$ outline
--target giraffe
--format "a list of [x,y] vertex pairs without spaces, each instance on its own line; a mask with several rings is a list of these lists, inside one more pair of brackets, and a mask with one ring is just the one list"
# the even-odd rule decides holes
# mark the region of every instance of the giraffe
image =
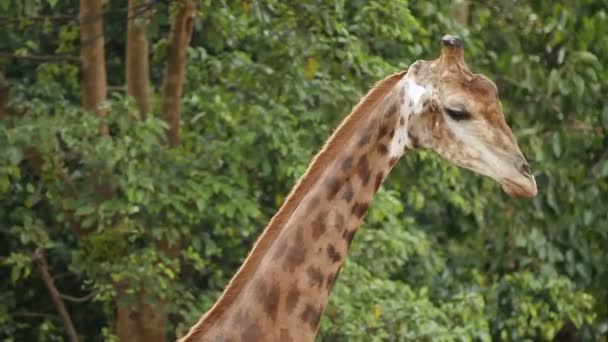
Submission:
[[317,155],[255,244],[252,250],[217,302],[180,341],[313,341],[317,333],[319,322],[350,245],[373,197],[398,159],[407,152],[421,148],[431,149],[452,163],[495,179],[508,194],[518,197],[531,197],[537,194],[535,179],[503,115],[496,85],[483,75],[471,73],[464,62],[461,38],[445,35],[440,56],[434,61],[416,61],[405,71],[391,75],[377,83],[342,122]]

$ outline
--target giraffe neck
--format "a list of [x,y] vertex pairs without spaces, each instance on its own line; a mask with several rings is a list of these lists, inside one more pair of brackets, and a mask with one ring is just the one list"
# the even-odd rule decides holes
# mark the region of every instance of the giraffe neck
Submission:
[[[397,160],[414,145],[408,132],[408,118],[421,111],[426,90],[402,73],[383,80],[369,93],[343,122],[313,162],[305,175],[257,242],[249,256],[218,302],[191,330],[183,341],[231,340],[240,341],[313,341],[330,294],[351,243],[374,195]],[[280,226],[273,231],[273,224],[281,220]],[[279,215],[286,210],[290,210],[284,218]],[[311,181],[307,177],[310,173],[316,175]]]

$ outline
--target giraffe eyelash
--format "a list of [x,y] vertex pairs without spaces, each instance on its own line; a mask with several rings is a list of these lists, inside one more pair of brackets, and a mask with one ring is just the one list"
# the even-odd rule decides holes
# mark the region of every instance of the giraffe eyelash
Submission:
[[471,114],[468,111],[464,110],[459,110],[445,107],[444,109],[447,114],[454,120],[456,121],[467,120],[471,118]]

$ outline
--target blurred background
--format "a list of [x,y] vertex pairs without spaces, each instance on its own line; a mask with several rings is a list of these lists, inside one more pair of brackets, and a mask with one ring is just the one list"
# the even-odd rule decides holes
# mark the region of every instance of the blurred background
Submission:
[[5,341],[169,341],[184,333],[216,299],[260,233],[332,130],[375,82],[421,59],[436,59],[444,33],[458,34],[466,41],[465,58],[471,70],[485,74],[498,85],[505,115],[536,176],[540,195],[527,201],[510,198],[491,180],[452,166],[429,151],[410,154],[401,159],[376,197],[352,247],[323,318],[318,341],[600,341],[608,340],[608,87],[608,0],[550,1],[236,0],[105,0],[0,0],[0,338]]

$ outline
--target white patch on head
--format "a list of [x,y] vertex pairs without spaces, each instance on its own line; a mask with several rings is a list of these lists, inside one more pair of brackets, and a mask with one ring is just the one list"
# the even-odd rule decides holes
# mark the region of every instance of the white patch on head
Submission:
[[425,99],[432,95],[433,91],[429,87],[418,85],[412,76],[406,78],[405,91],[404,95],[406,98],[406,105],[410,105],[407,101],[408,99],[412,101],[412,114],[418,114],[422,109]]
[[414,80],[413,76],[406,75],[398,84],[399,89],[403,88],[404,98],[402,102],[403,104],[400,109],[400,115],[404,120],[404,125],[400,125],[400,120],[397,120],[397,125],[393,139],[391,142],[390,151],[390,157],[398,157],[402,156],[406,147],[410,149],[413,148],[412,142],[409,136],[408,130],[409,124],[409,118],[413,115],[418,115],[422,111],[425,100],[433,95],[434,89],[426,86],[420,85]]

